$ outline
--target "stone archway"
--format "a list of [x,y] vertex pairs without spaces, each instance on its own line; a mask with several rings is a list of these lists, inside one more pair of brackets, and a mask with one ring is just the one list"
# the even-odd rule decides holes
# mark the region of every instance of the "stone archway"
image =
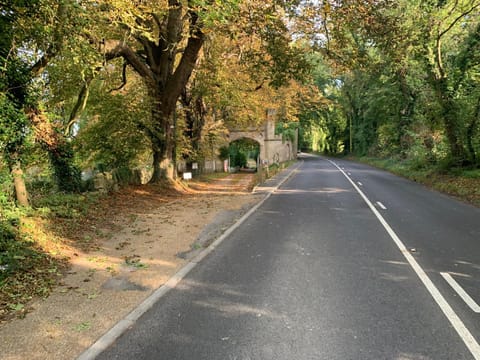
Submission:
[[230,144],[241,139],[249,139],[258,143],[259,147],[259,155],[260,161],[267,159],[266,152],[266,146],[264,132],[258,129],[247,129],[249,130],[238,131],[238,130],[234,131],[230,131],[229,136],[229,144]]
[[272,164],[287,161],[296,158],[297,150],[297,135],[294,141],[284,140],[281,135],[275,133],[275,121],[269,118],[265,123],[258,127],[253,127],[245,129],[230,129],[229,136],[229,142],[232,142],[242,138],[248,138],[257,142],[260,146],[260,161],[264,164]]

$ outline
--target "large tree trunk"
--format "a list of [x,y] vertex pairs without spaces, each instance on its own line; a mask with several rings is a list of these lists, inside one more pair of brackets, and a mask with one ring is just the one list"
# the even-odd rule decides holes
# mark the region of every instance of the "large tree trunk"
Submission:
[[27,207],[29,206],[28,193],[26,187],[24,174],[19,161],[15,160],[11,167],[11,173],[13,178],[16,198],[18,205]]
[[155,183],[161,181],[161,180],[166,178],[166,172],[162,169],[161,164],[163,160],[163,154],[158,149],[154,147],[152,150],[153,154],[153,164],[152,162],[153,170],[153,174],[150,183]]
[[153,99],[152,104],[152,117],[150,125],[145,126],[145,131],[151,142],[152,146],[153,162],[152,161],[153,173],[150,183],[153,183],[173,177],[173,173],[170,168],[172,162],[173,142],[172,137],[173,131],[172,127],[173,122],[170,121],[170,117],[164,113],[164,98],[158,91],[158,89],[150,89],[150,95]]
[[[185,8],[184,3],[178,0],[168,0],[169,7],[167,13],[161,18],[156,17],[157,26],[161,29],[151,29],[159,35],[157,41],[140,35],[136,36],[137,45],[141,45],[145,58],[123,40],[111,40],[95,41],[106,60],[122,57],[143,79],[148,89],[149,95],[152,101],[152,120],[150,124],[141,124],[142,127],[152,142],[154,174],[150,182],[156,182],[166,177],[170,177],[174,174],[170,166],[175,146],[174,141],[172,116],[176,108],[177,101],[182,91],[186,86],[198,60],[199,54],[205,40],[205,36],[202,32],[202,22],[198,15],[192,7]],[[139,17],[139,23],[147,27],[151,26],[150,20],[143,23]]]

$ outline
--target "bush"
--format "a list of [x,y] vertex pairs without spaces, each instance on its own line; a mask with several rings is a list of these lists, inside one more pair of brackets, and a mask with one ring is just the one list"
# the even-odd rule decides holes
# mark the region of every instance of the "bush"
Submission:
[[54,176],[60,191],[69,192],[76,192],[80,191],[81,185],[81,172],[78,167],[74,163],[74,158],[73,149],[70,143],[65,143],[58,147],[57,151],[54,153],[50,153],[50,158],[54,171]]
[[67,219],[75,218],[86,213],[91,203],[99,196],[95,194],[67,194],[58,193],[33,199],[32,206],[41,212],[62,218],[69,218]]
[[237,154],[236,152],[233,162],[233,166],[235,167],[239,166],[237,167],[243,168],[247,166],[247,156],[242,152],[238,152]]

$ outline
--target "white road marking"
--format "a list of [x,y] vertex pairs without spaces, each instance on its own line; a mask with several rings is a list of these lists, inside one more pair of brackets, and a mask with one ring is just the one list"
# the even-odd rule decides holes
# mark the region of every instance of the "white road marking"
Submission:
[[449,273],[442,272],[440,273],[447,282],[457,293],[472,310],[476,313],[480,313],[480,307],[469,295],[453,278]]
[[381,209],[386,210],[388,209],[379,201],[376,202],[376,203]]
[[350,176],[351,176],[351,173],[350,172],[346,173]]
[[480,360],[480,345],[473,336],[453,309],[414,258],[394,231],[368,198],[346,173],[337,166],[333,164],[349,181],[364,200],[388,233],[403,255],[415,272],[440,308],[463,341],[473,356],[475,360]]
[[360,186],[362,186],[364,185],[360,182],[358,182],[359,187]]

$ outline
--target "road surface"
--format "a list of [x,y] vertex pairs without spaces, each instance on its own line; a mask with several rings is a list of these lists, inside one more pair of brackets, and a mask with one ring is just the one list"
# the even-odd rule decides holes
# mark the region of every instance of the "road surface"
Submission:
[[296,359],[353,359],[440,360],[480,359],[480,231],[480,210],[429,190],[420,185],[367,166],[345,161],[306,156],[292,176],[213,252],[197,266],[171,291],[164,296],[109,348],[97,359],[203,359],[207,360]]

